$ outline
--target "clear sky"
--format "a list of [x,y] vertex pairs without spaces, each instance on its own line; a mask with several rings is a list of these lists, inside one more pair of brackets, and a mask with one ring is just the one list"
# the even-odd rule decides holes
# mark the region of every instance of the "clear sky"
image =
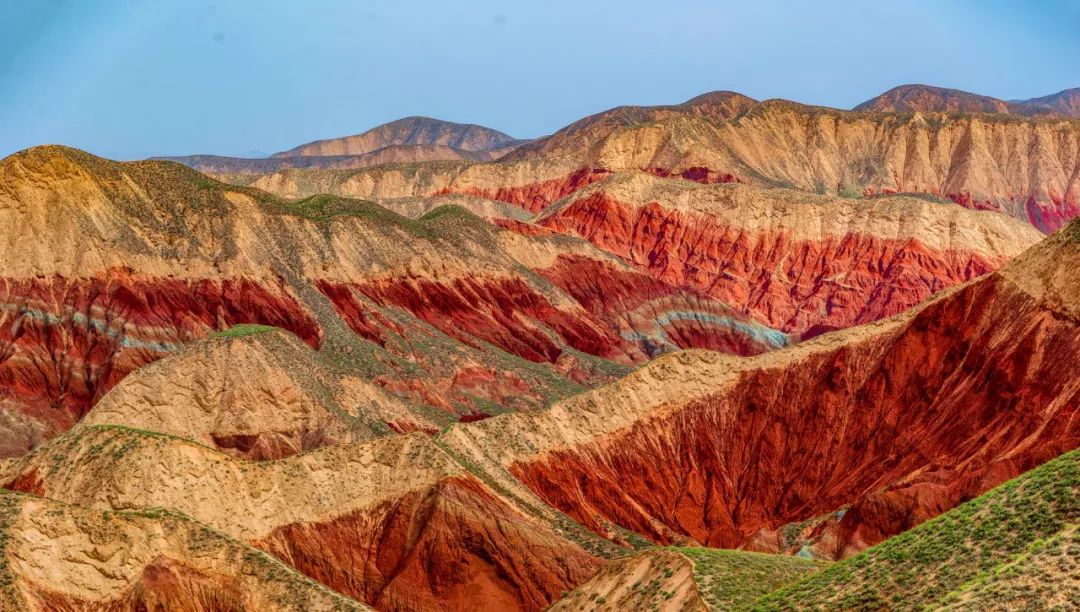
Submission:
[[415,114],[486,125],[522,138],[544,135],[580,117],[620,104],[672,104],[710,90],[730,89],[761,99],[774,97],[847,108],[896,85],[917,82],[958,88],[1008,99],[1044,95],[1080,85],[1080,0],[908,0],[886,3],[850,0],[787,1],[489,0],[0,0],[0,157],[37,143],[63,143],[118,159],[194,153],[258,156],[315,139],[354,134],[391,119]]

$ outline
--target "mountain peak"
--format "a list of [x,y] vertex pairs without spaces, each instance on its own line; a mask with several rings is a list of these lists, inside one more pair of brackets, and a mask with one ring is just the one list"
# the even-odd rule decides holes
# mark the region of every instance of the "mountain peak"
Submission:
[[483,151],[500,148],[519,141],[500,131],[473,124],[456,123],[423,116],[409,116],[380,125],[360,134],[311,142],[274,155],[274,157],[345,155],[361,155],[372,152],[384,147],[396,145],[441,145],[465,151]]
[[1009,113],[1009,104],[1005,101],[960,90],[920,84],[909,84],[896,87],[855,107],[855,111],[892,112],[976,112]]

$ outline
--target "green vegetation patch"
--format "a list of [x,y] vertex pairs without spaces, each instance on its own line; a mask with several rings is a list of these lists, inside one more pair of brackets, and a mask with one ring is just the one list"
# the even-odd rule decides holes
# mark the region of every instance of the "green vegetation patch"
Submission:
[[[20,511],[20,496],[0,489],[0,599],[12,604],[23,601],[15,586],[15,578],[9,565],[7,547],[11,540],[11,536],[9,532],[11,524],[16,518]],[[13,604],[12,609],[18,609]],[[1,604],[0,609],[5,608]]]
[[234,338],[261,334],[278,330],[280,328],[273,326],[258,324],[239,324],[226,329],[211,334],[210,338]]
[[783,555],[705,548],[680,548],[673,549],[690,558],[694,563],[693,574],[701,596],[711,608],[718,610],[750,610],[759,598],[783,586],[797,581],[828,566],[828,562]]
[[1075,535],[1080,518],[1080,449],[1066,454],[909,531],[892,538],[803,581],[769,595],[758,604],[762,610],[819,609],[876,609],[913,610],[955,604],[965,607],[1001,603],[1001,597],[1015,599],[1019,609],[1049,609],[1051,599],[1032,600],[1059,590],[1055,575],[1074,578],[1080,546]]

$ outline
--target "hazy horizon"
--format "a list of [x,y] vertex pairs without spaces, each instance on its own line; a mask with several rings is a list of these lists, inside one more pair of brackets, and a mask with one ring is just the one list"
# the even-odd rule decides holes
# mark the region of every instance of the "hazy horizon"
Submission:
[[776,2],[751,7],[731,2],[676,1],[659,13],[643,2],[595,2],[585,6],[560,0],[510,7],[484,0],[463,7],[431,2],[329,2],[302,6],[278,0],[188,3],[176,1],[104,0],[93,5],[67,0],[30,3],[0,0],[0,92],[6,108],[0,120],[0,157],[35,144],[65,144],[117,159],[194,154],[263,156],[309,141],[358,133],[385,122],[414,114],[487,126],[520,138],[539,137],[589,114],[623,104],[673,104],[712,90],[733,90],[758,99],[781,98],[846,109],[901,84],[923,83],[1007,99],[1039,97],[1080,85],[1080,40],[1072,34],[1080,21],[1080,3],[1064,0],[1019,7],[1003,0],[914,1],[901,7],[864,6],[854,1]]

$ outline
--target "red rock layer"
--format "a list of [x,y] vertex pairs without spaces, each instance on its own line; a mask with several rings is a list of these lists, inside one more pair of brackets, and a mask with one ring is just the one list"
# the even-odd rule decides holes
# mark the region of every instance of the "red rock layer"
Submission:
[[554,332],[563,343],[578,350],[603,357],[615,357],[620,353],[621,339],[596,321],[558,308],[520,279],[514,278],[495,279],[469,278],[444,282],[416,278],[370,282],[348,287],[323,283],[321,288],[334,302],[339,314],[355,329],[363,328],[367,323],[354,321],[355,309],[346,297],[349,290],[355,290],[381,306],[396,306],[404,309],[451,337],[475,347],[482,341],[530,361],[556,363],[564,349],[542,326]]
[[712,217],[669,209],[656,203],[635,207],[618,202],[599,192],[569,205],[541,220],[541,225],[557,231],[577,235],[649,271],[651,275],[673,285],[693,289],[727,304],[737,305],[750,316],[782,331],[799,333],[848,327],[896,314],[923,301],[937,291],[994,270],[1002,263],[974,253],[932,250],[915,239],[900,241],[853,233],[817,242],[795,240],[784,232],[755,232],[721,223]]
[[539,610],[590,576],[602,562],[521,516],[473,478],[446,478],[432,489],[412,494],[369,510],[321,522],[295,524],[280,528],[256,545],[330,588],[388,610]]
[[245,279],[191,280],[137,276],[122,270],[103,277],[86,279],[44,278],[20,280],[0,278],[0,400],[10,399],[52,425],[67,428],[105,392],[131,371],[164,355],[182,343],[213,331],[241,323],[260,323],[286,328],[317,348],[321,331],[312,317],[282,286],[266,287]]
[[705,167],[692,167],[680,172],[674,173],[669,168],[657,167],[642,169],[648,173],[663,178],[681,178],[687,180],[704,184],[741,183],[745,182],[735,175],[727,172],[717,172]]
[[237,577],[221,574],[209,574],[187,566],[184,562],[161,556],[157,561],[145,567],[137,584],[118,597],[105,601],[83,601],[71,596],[30,585],[31,599],[43,609],[60,611],[93,610],[100,612],[124,612],[134,610],[176,610],[208,612],[252,610],[252,597]]
[[753,321],[712,299],[679,289],[642,273],[618,268],[611,263],[578,256],[560,255],[554,266],[537,272],[568,293],[587,310],[612,328],[619,330],[621,336],[631,342],[640,342],[644,358],[656,356],[663,350],[702,348],[743,355],[759,354],[787,343],[787,338]]
[[562,178],[547,180],[529,184],[494,188],[448,188],[435,192],[434,196],[455,193],[478,196],[493,200],[511,203],[534,213],[540,212],[552,203],[573,192],[603,178],[610,172],[600,169],[582,168]]
[[326,281],[317,281],[317,288],[330,299],[338,313],[354,332],[367,340],[385,347],[386,341],[382,329],[388,329],[399,335],[403,333],[403,329],[376,310],[365,306],[352,291],[348,285],[338,284]]
[[898,328],[772,366],[744,371],[733,388],[657,415],[606,438],[514,464],[511,472],[549,503],[602,534],[608,520],[665,543],[688,537],[710,546],[763,548],[763,533],[847,507],[840,520],[825,523],[816,535],[820,553],[841,558],[915,525],[1080,444],[1080,391],[1070,357],[1080,352],[1080,323],[1043,306],[996,274],[933,303]]

